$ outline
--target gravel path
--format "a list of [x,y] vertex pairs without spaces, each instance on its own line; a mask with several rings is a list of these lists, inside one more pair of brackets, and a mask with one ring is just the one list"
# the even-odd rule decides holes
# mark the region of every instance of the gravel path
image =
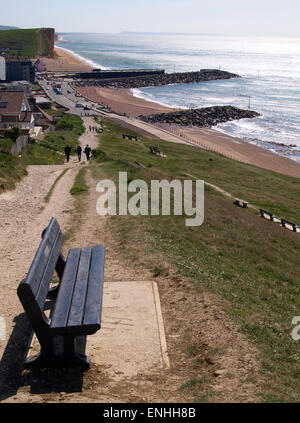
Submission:
[[[0,210],[1,214],[0,229],[1,233],[0,242],[0,268],[5,270],[0,276],[1,295],[0,300],[0,315],[6,318],[6,338],[10,336],[14,318],[17,314],[22,313],[22,307],[16,294],[16,290],[19,283],[26,275],[28,267],[40,242],[42,230],[46,227],[52,216],[58,217],[62,230],[65,228],[69,209],[71,209],[73,199],[69,192],[76,173],[76,167],[69,165],[70,169],[58,182],[53,192],[51,201],[46,205],[44,198],[54,182],[63,170],[64,166],[30,166],[28,170],[29,174],[13,191],[3,193],[0,197]],[[5,343],[1,341],[0,348],[0,355],[3,350]],[[41,210],[44,205],[45,209]]]
[[[4,331],[5,338],[0,340],[0,357],[4,353],[7,341],[10,337],[13,330],[15,317],[24,312],[16,293],[17,287],[21,280],[25,277],[41,239],[42,230],[47,226],[52,216],[57,217],[63,233],[70,223],[69,213],[72,209],[74,199],[69,192],[72,186],[78,170],[86,160],[83,154],[82,163],[78,163],[77,157],[72,155],[68,164],[47,166],[43,165],[33,166],[28,166],[28,175],[18,184],[14,190],[5,192],[0,195],[0,267],[2,271],[0,275],[0,287],[1,291],[0,302],[0,313],[1,321],[5,323],[5,331],[1,330],[2,336]],[[83,148],[88,143],[93,149],[96,145],[97,139],[94,133],[86,133],[79,139]],[[49,202],[45,202],[45,197],[56,180],[67,167],[68,170],[58,181],[54,188]],[[0,365],[0,388],[1,386],[1,376],[6,369]],[[90,118],[84,118],[85,124],[90,125]]]

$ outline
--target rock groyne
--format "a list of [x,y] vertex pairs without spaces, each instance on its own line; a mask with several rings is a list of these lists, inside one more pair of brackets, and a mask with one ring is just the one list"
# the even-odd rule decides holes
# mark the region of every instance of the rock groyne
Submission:
[[254,111],[240,109],[233,106],[215,106],[206,108],[192,109],[183,111],[179,111],[167,113],[155,114],[147,116],[139,116],[140,119],[149,123],[161,123],[176,124],[182,126],[194,126],[210,128],[224,122],[234,120],[248,118],[254,118],[260,116],[260,114]]
[[161,74],[145,76],[123,78],[94,80],[90,81],[83,81],[75,83],[78,86],[90,86],[94,85],[107,88],[140,88],[152,86],[161,86],[170,84],[195,83],[213,80],[240,78],[240,76],[229,72],[215,69],[202,69],[202,70],[195,72],[174,73],[166,74]]

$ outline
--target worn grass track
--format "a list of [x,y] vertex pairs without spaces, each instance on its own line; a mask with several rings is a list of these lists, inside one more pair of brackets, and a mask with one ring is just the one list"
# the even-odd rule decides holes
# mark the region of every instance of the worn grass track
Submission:
[[[261,375],[265,382],[260,388],[261,401],[300,401],[300,362],[299,345],[291,338],[292,318],[300,313],[300,289],[299,266],[300,236],[273,223],[260,218],[256,211],[235,207],[230,199],[210,188],[205,189],[205,221],[201,227],[185,227],[184,216],[117,216],[109,218],[114,232],[119,232],[120,248],[135,262],[140,262],[152,269],[154,276],[172,269],[190,279],[198,291],[209,290],[220,298],[224,310],[239,324],[240,328],[258,348],[262,368]],[[300,208],[299,204],[300,180],[228,159],[219,155],[188,146],[143,138],[138,135],[139,142],[122,140],[122,128],[105,120],[105,129],[100,139],[102,153],[91,163],[94,177],[107,177],[117,181],[119,171],[128,171],[128,180],[141,179],[149,183],[153,179],[187,179],[186,173],[190,173],[256,205],[271,211],[277,215],[300,223]],[[156,146],[168,156],[164,159],[149,153],[149,145]],[[136,166],[135,161],[142,163],[145,167]],[[194,390],[200,384],[194,383]]]

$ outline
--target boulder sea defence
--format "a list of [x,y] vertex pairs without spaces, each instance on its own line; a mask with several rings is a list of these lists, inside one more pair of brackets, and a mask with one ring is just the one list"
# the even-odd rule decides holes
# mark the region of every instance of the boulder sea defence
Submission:
[[168,113],[154,114],[147,116],[140,115],[139,118],[144,121],[150,123],[161,123],[176,124],[182,126],[194,126],[210,128],[224,122],[238,119],[253,118],[260,116],[258,112],[240,109],[233,106],[215,106],[213,107],[195,109],[191,109],[182,111],[177,111]]
[[98,79],[94,79],[87,81],[76,82],[76,86],[91,86],[95,85],[100,87],[111,88],[138,88],[154,86],[161,86],[170,84],[189,83],[193,83],[223,79],[240,78],[240,76],[236,74],[216,69],[203,69],[196,72],[172,73],[165,73],[154,75],[120,78]]

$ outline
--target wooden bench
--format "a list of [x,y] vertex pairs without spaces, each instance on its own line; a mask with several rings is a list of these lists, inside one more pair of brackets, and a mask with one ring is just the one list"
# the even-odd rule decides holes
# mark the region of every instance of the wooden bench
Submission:
[[275,215],[271,213],[264,210],[265,209],[260,209],[260,216],[264,218],[265,218],[265,216],[269,217],[270,220],[273,221],[275,220]]
[[124,139],[128,138],[126,139],[138,141],[138,138],[135,136],[130,135],[126,134],[122,134],[123,139]]
[[235,198],[234,204],[240,207],[247,208],[248,208],[248,202],[242,201],[244,200],[236,199]]
[[[88,357],[78,352],[75,338],[93,334],[100,329],[101,323],[104,270],[105,247],[101,245],[90,247],[69,249],[67,259],[62,255],[61,250],[63,242],[63,235],[56,219],[52,218],[47,228],[43,231],[42,239],[29,270],[26,278],[19,284],[17,293],[41,347],[40,354],[36,357],[26,360],[25,368],[38,367],[54,367],[77,366],[89,367],[90,361]],[[56,288],[49,289],[55,269],[60,281]],[[59,335],[63,341],[62,351],[58,354],[55,345]],[[49,317],[44,312],[52,304]],[[51,302],[46,299],[52,298]]]
[[168,157],[156,147],[151,147],[150,145],[149,150],[150,148],[150,153],[156,155],[160,157]]
[[281,223],[283,227],[286,227],[286,225],[290,225],[293,229],[293,232],[297,232],[298,227],[297,224],[296,224],[285,219],[281,219]]

